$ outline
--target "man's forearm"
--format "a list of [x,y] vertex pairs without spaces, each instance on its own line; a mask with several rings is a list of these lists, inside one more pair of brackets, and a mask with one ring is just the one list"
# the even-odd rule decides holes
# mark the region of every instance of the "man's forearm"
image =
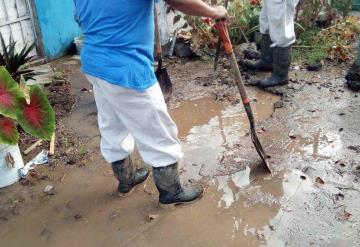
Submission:
[[186,14],[190,15],[208,17],[216,19],[218,14],[216,10],[216,9],[211,7],[202,1],[200,0],[165,0],[166,4],[167,3],[174,8]]

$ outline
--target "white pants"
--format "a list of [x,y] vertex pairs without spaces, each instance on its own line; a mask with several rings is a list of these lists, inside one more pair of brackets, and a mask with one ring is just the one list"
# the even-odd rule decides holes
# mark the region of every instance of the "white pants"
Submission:
[[106,161],[110,163],[123,159],[133,153],[135,143],[144,161],[144,162],[154,167],[160,167],[169,165],[177,162],[182,156],[180,143],[177,137],[178,129],[168,113],[166,105],[160,88],[158,83],[148,89],[144,92],[140,92],[121,87],[92,76],[86,75],[88,79],[93,86],[94,95],[98,111],[98,122],[101,134],[101,152]]
[[294,27],[294,17],[296,9],[299,0],[263,0],[261,13],[260,16],[260,32],[263,34],[270,34],[270,37],[273,42],[272,47],[287,47],[295,43],[296,39]]

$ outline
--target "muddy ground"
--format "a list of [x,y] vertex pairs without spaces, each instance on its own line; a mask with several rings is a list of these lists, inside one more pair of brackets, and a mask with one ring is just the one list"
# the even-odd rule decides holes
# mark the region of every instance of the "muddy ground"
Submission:
[[[109,166],[101,157],[98,146],[100,138],[96,121],[96,110],[90,86],[79,70],[78,59],[68,58],[54,62],[53,66],[66,73],[71,86],[75,104],[58,122],[57,156],[53,160],[64,161],[51,166],[38,168],[44,176],[32,183],[19,184],[0,190],[0,232],[1,246],[231,246],[360,246],[360,95],[345,88],[343,79],[347,66],[337,66],[327,65],[321,72],[309,72],[294,64],[291,73],[291,84],[265,91],[252,87],[247,87],[256,114],[259,136],[271,157],[272,175],[267,174],[258,164],[258,157],[250,141],[247,119],[225,62],[214,75],[211,62],[168,60],[168,68],[174,84],[174,95],[169,104],[170,112],[177,124],[185,155],[181,163],[182,182],[200,180],[206,188],[206,195],[197,203],[172,210],[161,210],[157,204],[157,193],[151,178],[129,198],[118,198],[116,191],[116,183]],[[51,184],[55,187],[54,195],[43,194],[44,186]],[[246,81],[251,82],[255,78],[255,74],[245,74]]]

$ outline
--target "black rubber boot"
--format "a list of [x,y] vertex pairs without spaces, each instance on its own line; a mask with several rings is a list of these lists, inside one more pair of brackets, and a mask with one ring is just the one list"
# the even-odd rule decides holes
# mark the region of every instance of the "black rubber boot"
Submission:
[[153,175],[155,184],[159,192],[159,200],[160,206],[166,208],[173,207],[179,204],[184,204],[193,202],[198,199],[202,196],[204,191],[203,187],[199,184],[188,186],[181,186],[178,170],[178,164],[176,163],[165,167],[155,168],[153,170]]
[[288,75],[290,67],[291,61],[291,46],[287,47],[277,47],[273,48],[273,71],[272,75],[268,78],[260,81],[259,86],[264,88],[269,87],[281,85],[286,85],[288,82]]
[[262,34],[261,47],[261,52],[260,59],[255,62],[250,60],[245,60],[245,65],[247,69],[257,71],[272,71],[273,69],[273,49],[270,47],[272,43],[271,39],[269,34]]
[[134,169],[130,158],[128,157],[123,160],[112,163],[112,168],[115,176],[119,182],[118,188],[119,194],[120,196],[125,197],[129,195],[133,190],[135,186],[145,181],[149,175],[149,170],[146,168]]

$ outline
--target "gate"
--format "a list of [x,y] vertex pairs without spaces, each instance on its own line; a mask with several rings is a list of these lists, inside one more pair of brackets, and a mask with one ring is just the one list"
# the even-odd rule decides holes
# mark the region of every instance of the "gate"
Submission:
[[[28,0],[0,0],[0,32],[4,39],[8,44],[10,36],[16,43],[16,51],[18,52],[26,45],[32,44],[35,40],[35,34],[33,24],[31,17],[30,6]],[[34,49],[30,55],[37,55],[36,49]],[[0,49],[1,52],[1,46]]]

